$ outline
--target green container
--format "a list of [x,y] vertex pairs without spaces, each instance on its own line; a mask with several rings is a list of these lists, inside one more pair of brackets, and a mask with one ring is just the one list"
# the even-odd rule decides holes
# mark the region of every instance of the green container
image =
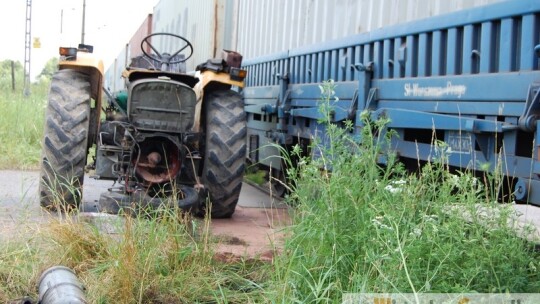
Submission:
[[127,102],[128,96],[127,91],[121,91],[117,93],[116,93],[114,97],[119,106],[125,111],[127,112]]

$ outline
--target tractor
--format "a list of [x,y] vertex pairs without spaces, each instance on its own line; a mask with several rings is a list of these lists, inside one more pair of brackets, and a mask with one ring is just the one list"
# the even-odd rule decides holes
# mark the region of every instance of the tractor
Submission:
[[[185,73],[185,62],[193,53],[193,45],[184,37],[169,33],[155,33],[145,37],[141,43],[142,55],[133,59],[122,75],[125,81],[125,91],[112,93],[103,87],[103,63],[92,54],[93,47],[82,44],[77,48],[60,48],[59,70],[53,75],[48,100],[44,133],[39,192],[41,207],[54,210],[79,208],[82,200],[85,171],[93,172],[94,178],[112,181],[112,186],[101,194],[97,208],[101,212],[116,213],[127,208],[136,210],[148,208],[177,207],[186,211],[210,215],[214,218],[232,217],[238,200],[245,170],[246,138],[246,116],[241,95],[233,89],[242,87],[247,71],[240,69],[242,55],[231,51],[223,51],[221,58],[211,59],[199,65],[195,73]],[[169,52],[162,47],[173,46],[178,48]]]

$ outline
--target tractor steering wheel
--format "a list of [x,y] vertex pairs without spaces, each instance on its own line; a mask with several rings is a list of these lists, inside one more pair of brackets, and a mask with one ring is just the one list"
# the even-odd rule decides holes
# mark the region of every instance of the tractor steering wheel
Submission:
[[[193,46],[188,40],[181,36],[175,34],[169,33],[154,33],[147,36],[142,40],[141,45],[141,49],[144,55],[159,62],[163,64],[174,64],[184,62],[192,56],[193,52]],[[160,53],[149,40],[152,36],[168,36],[180,39],[180,42],[184,42],[183,46],[171,55],[167,53]],[[174,60],[176,56],[183,52],[188,46],[187,54],[186,58]],[[155,55],[151,54],[146,51],[145,44],[146,44],[154,51]]]

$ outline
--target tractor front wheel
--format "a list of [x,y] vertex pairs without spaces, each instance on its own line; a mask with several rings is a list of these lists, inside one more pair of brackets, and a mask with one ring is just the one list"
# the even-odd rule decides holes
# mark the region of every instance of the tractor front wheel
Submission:
[[236,207],[241,189],[245,168],[246,144],[246,117],[241,96],[232,90],[225,91],[215,91],[207,93],[205,97],[206,109],[206,133],[203,176],[202,176],[205,187],[208,191],[211,204],[211,218],[226,218],[232,216]]
[[58,207],[65,208],[77,207],[82,197],[82,188],[84,177],[84,167],[86,163],[90,112],[91,85],[88,76],[80,72],[72,70],[60,70],[53,75],[48,99],[42,148],[42,159],[39,190],[41,206],[55,211]]

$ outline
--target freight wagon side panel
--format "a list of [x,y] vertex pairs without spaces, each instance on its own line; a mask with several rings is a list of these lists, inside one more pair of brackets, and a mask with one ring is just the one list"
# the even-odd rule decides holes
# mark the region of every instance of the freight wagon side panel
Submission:
[[[391,119],[388,127],[397,131],[398,135],[392,141],[392,147],[402,159],[429,161],[437,153],[433,141],[445,141],[449,165],[474,170],[489,170],[502,169],[505,175],[510,177],[515,198],[540,205],[539,125],[537,121],[540,114],[540,2],[529,0],[504,2],[395,26],[316,45],[294,49],[279,54],[248,60],[243,64],[248,70],[247,86],[244,92],[250,135],[256,135],[249,141],[250,156],[268,165],[269,156],[277,152],[267,150],[266,143],[278,143],[285,146],[307,140],[324,131],[324,125],[318,125],[321,82],[330,79],[335,80],[338,102],[333,103],[334,121],[353,120],[357,133],[362,126],[359,116],[362,111],[369,111],[373,119],[384,117]],[[272,167],[280,169],[274,162]]]

